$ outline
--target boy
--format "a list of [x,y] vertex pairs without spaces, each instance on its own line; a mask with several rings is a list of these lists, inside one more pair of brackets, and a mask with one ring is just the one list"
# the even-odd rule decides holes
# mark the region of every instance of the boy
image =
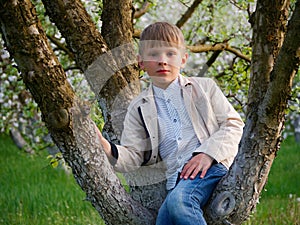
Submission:
[[238,144],[242,134],[243,123],[240,117],[214,82],[208,78],[191,78],[180,76],[180,69],[184,67],[187,57],[184,46],[184,40],[182,32],[175,26],[165,22],[157,22],[147,27],[141,34],[139,50],[139,66],[148,73],[152,83],[148,89],[144,91],[135,99],[130,104],[124,123],[124,129],[121,140],[121,145],[115,145],[109,142],[99,133],[100,140],[108,157],[117,171],[126,172],[134,170],[141,166],[157,164],[162,160],[167,168],[165,173],[167,180],[166,186],[168,194],[159,211],[156,223],[158,225],[171,225],[206,224],[202,210],[220,179],[224,176],[232,163],[238,149]]

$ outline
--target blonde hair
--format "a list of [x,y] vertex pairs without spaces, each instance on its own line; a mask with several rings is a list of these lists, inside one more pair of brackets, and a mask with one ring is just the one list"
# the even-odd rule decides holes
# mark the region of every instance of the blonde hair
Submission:
[[176,47],[180,49],[185,49],[184,38],[182,31],[176,26],[167,22],[156,22],[146,27],[141,34],[140,39],[139,50],[139,54],[142,55],[142,53],[145,49],[153,47],[167,46]]

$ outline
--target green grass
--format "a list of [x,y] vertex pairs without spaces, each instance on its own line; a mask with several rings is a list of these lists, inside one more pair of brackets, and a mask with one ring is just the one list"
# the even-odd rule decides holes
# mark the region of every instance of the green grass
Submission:
[[284,141],[273,163],[264,192],[262,193],[260,201],[249,221],[245,222],[244,225],[300,225],[300,145],[295,143],[294,138],[289,138]]
[[36,156],[31,156],[17,149],[13,144],[9,138],[2,135],[0,138],[0,187],[0,224],[10,225],[14,224],[31,225],[57,224],[62,225],[75,225],[104,224],[96,210],[92,207],[90,202],[84,200],[85,194],[76,183],[72,175],[68,175],[63,169],[54,169],[49,166],[49,160],[46,159],[46,152]]
[[[49,166],[49,160],[44,152],[34,156],[31,156],[19,150],[14,146],[9,137],[0,134],[0,224],[7,225],[19,224],[26,225],[73,225],[104,224],[99,215],[89,202],[85,201],[85,194],[76,183],[72,175],[66,174],[64,170],[58,168],[54,169]],[[250,220],[244,223],[244,225],[300,225],[300,146],[295,143],[292,139],[287,139],[283,144],[273,164],[267,184],[255,211]]]

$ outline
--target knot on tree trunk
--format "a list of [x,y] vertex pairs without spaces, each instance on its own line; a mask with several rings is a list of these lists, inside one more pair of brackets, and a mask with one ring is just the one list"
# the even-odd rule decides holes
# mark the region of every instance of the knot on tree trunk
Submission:
[[70,120],[68,111],[67,110],[63,108],[60,108],[56,110],[49,113],[47,121],[51,128],[56,129],[61,129],[69,125]]
[[221,218],[219,217],[224,217],[228,215],[232,212],[234,208],[236,203],[235,201],[235,197],[229,191],[225,191],[223,192],[218,194],[212,201],[208,210],[211,211],[209,212],[215,216],[213,217]]

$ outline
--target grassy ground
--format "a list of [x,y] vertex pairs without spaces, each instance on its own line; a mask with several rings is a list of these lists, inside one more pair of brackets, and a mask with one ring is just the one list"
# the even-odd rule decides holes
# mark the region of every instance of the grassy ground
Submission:
[[68,175],[61,169],[54,169],[48,166],[49,160],[46,159],[46,153],[36,156],[31,156],[22,152],[14,146],[9,138],[0,135],[0,210],[0,224],[11,225],[15,224],[24,225],[51,225],[73,225],[104,224],[97,213],[93,208],[89,202],[85,201],[85,194],[75,182],[72,175]]
[[[17,149],[8,137],[0,135],[0,214],[0,224],[9,225],[16,224],[29,225],[73,225],[104,224],[89,202],[85,201],[85,195],[76,183],[71,175],[67,175],[62,169],[54,169],[48,166],[49,160],[46,159],[46,154],[42,153],[37,156],[30,156]],[[281,225],[285,224],[294,225],[300,225],[300,146],[289,140],[284,142],[272,167],[268,182],[264,192],[255,212],[251,219],[243,224],[248,225]]]
[[260,202],[257,206],[249,221],[244,224],[247,225],[300,225],[300,145],[295,143],[293,138],[289,138],[282,143],[282,146],[272,166],[265,189],[261,196]]

